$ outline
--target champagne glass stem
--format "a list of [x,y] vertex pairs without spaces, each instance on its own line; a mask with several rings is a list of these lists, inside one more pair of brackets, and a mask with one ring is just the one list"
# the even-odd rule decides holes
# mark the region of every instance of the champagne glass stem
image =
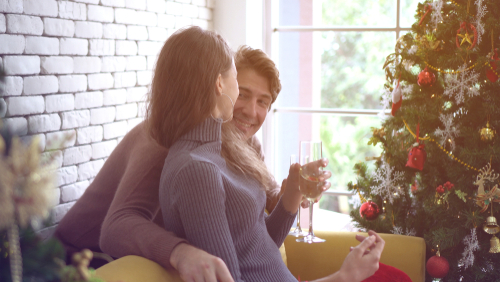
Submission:
[[313,207],[314,201],[309,200],[309,232],[308,236],[314,237],[313,226]]
[[299,204],[299,206],[297,216],[297,228],[298,228],[300,232],[302,232],[301,227],[300,220],[301,214],[300,216],[301,212],[301,208]]

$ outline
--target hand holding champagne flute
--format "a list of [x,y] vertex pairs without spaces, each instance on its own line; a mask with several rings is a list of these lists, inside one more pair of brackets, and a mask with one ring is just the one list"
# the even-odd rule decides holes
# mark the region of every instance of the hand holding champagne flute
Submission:
[[322,160],[322,141],[302,141],[300,144],[300,163],[301,165],[299,186],[300,191],[309,202],[309,232],[305,237],[295,240],[298,242],[314,243],[321,242],[325,242],[325,240],[317,237],[314,235],[312,222],[313,216],[313,205],[316,199],[319,198],[324,190],[324,182],[325,176],[322,169],[324,165],[319,161]]

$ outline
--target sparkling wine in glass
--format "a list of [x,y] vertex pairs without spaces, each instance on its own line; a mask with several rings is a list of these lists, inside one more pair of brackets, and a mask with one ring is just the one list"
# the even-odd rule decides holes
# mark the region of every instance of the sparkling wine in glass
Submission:
[[[307,235],[308,234],[301,229],[300,221],[301,215],[300,216],[301,211],[301,207],[299,206],[297,215],[297,219],[296,228],[288,234],[297,237],[302,237]],[[296,161],[296,157],[295,155],[291,155],[290,160],[290,165],[292,165],[298,161]]]
[[300,165],[301,163],[299,186],[300,191],[309,202],[309,232],[305,237],[297,239],[296,242],[315,243],[325,242],[325,240],[315,236],[313,230],[313,207],[315,200],[321,196],[322,190],[323,182],[319,181],[319,177],[322,173],[322,168],[314,162],[322,159],[322,141],[302,141],[300,144]]

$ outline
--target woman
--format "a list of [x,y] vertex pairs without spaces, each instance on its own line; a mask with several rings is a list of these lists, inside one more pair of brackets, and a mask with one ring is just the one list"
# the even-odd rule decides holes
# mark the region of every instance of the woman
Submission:
[[[226,263],[234,281],[297,281],[284,265],[278,250],[290,229],[302,197],[298,188],[298,164],[291,166],[289,179],[284,193],[273,212],[268,216],[264,213],[266,189],[271,186],[272,179],[265,165],[254,151],[229,127],[234,103],[238,95],[238,87],[232,53],[225,41],[213,32],[205,31],[196,26],[175,32],[166,42],[159,56],[153,81],[146,120],[150,134],[160,145],[170,148],[160,180],[160,203],[166,229],[187,240],[192,244],[222,259]],[[384,244],[378,236],[371,234],[348,258],[340,271],[319,281],[341,281],[347,277],[351,281],[359,281],[374,273]],[[368,255],[363,255],[368,247],[372,248]],[[381,243],[374,245],[376,239]]]

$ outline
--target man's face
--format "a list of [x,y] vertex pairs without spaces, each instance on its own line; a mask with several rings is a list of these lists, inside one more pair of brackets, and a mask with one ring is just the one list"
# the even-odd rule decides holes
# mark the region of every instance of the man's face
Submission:
[[247,140],[251,138],[261,127],[266,117],[267,113],[272,101],[272,97],[268,80],[264,77],[258,74],[252,69],[243,69],[238,71],[237,75],[237,79],[239,87],[239,96],[235,104],[232,122],[243,132]]

